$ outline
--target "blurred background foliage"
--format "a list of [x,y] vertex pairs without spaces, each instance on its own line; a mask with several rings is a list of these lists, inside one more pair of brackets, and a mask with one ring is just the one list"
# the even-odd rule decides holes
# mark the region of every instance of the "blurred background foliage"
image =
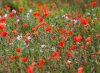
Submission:
[[[85,12],[85,9],[87,8],[84,8],[84,4],[86,6],[87,4],[91,4],[92,1],[96,1],[94,0],[0,0],[0,6],[1,4],[0,8],[1,7],[7,4],[13,9],[19,9],[17,8],[21,6],[25,7],[25,9],[33,8],[34,6],[34,4],[39,3],[43,4],[46,3],[50,3],[55,2],[57,6],[58,4],[59,8],[61,4],[69,4],[72,8],[74,10],[78,10],[76,9],[80,10],[79,9],[84,12]],[[98,6],[100,4],[100,0],[95,0],[98,2]],[[78,5],[77,3],[78,1]]]

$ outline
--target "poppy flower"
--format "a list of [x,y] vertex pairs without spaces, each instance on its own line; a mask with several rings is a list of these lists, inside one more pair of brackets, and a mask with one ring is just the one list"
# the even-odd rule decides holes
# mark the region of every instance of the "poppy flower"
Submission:
[[22,62],[27,62],[28,58],[26,57],[22,57]]
[[71,16],[71,14],[66,14],[66,15],[69,19]]
[[42,69],[44,67],[41,65],[36,66],[40,69]]
[[23,12],[25,10],[24,7],[19,7],[19,12]]
[[37,64],[38,63],[34,62],[33,61],[32,66],[37,66]]
[[59,26],[58,28],[57,26],[56,31],[59,32],[60,30]]
[[66,32],[66,29],[63,29],[61,32],[61,34],[66,34],[67,30]]
[[39,65],[40,63],[41,65],[45,63],[45,60],[44,59],[40,59],[39,61]]
[[58,60],[59,56],[59,52],[54,51],[52,54],[53,58],[56,60]]
[[0,60],[1,62],[2,58],[0,55]]
[[47,8],[47,4],[45,4],[42,6],[44,10],[45,9]]
[[48,55],[47,60],[50,60],[51,58],[51,56],[49,56]]
[[0,11],[0,15],[2,15],[2,11]]
[[28,27],[28,24],[24,23],[26,24],[23,24],[23,27],[26,28]]
[[11,18],[15,15],[13,13],[9,13],[9,17]]
[[90,37],[87,37],[85,41],[88,42],[92,40],[93,39],[89,36]]
[[72,45],[71,48],[71,50],[76,50],[76,45]]
[[86,42],[86,45],[89,46],[90,45],[90,41]]
[[40,3],[37,3],[36,6],[39,7],[40,7]]
[[52,27],[50,26],[48,26],[43,29],[48,32],[52,30]]
[[68,35],[72,35],[73,31],[72,30],[68,30],[67,33]]
[[27,73],[34,73],[32,67],[29,65],[27,68]]
[[78,14],[78,18],[81,18],[82,16],[82,14]]
[[83,45],[79,47],[82,49],[84,49],[86,47]]
[[10,60],[14,60],[16,58],[14,56],[10,56]]
[[5,28],[6,24],[4,23],[0,23],[0,30],[3,30]]
[[43,14],[43,18],[44,17],[48,16],[48,12],[44,12]]
[[40,15],[39,12],[33,12],[33,16],[39,16]]
[[6,21],[6,17],[2,17],[1,19],[0,17],[0,22],[5,22]]
[[41,16],[38,21],[41,22],[43,21],[43,18]]
[[77,73],[83,73],[83,67],[79,67],[77,71]]
[[43,22],[39,25],[42,26],[46,25],[46,22]]
[[15,28],[13,31],[12,29],[12,34],[16,34],[17,32],[17,30]]
[[68,51],[67,50],[66,54],[68,57],[72,57],[72,52]]
[[93,7],[97,6],[97,2],[95,1],[93,1],[92,4]]
[[6,31],[3,32],[2,31],[0,35],[3,37],[6,37],[8,34],[8,32]]
[[89,6],[88,5],[86,2],[84,5],[85,8]]
[[50,37],[52,38],[53,41],[55,38],[55,36]]
[[85,18],[81,18],[80,21],[83,25],[87,25],[88,23],[87,19]]
[[75,41],[73,42],[81,42],[82,38],[79,34],[78,36],[74,36],[73,40]]
[[64,43],[65,42],[61,41],[58,43],[58,47],[62,49],[63,47],[64,49]]
[[79,1],[79,0],[75,0],[77,4]]
[[6,10],[10,10],[10,7],[7,3],[5,6]]
[[16,48],[16,52],[20,52],[20,48]]
[[53,1],[51,4],[52,7],[56,5],[55,4]]

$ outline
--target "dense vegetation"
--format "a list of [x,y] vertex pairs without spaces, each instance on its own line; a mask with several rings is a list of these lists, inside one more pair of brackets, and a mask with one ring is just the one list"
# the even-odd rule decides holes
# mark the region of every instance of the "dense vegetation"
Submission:
[[1,0],[0,3],[0,73],[100,73],[100,69],[99,71],[100,65],[100,4],[100,0]]

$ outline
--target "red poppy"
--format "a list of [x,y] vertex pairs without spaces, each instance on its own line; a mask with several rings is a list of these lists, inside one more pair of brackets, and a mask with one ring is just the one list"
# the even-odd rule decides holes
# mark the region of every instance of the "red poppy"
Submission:
[[83,67],[79,67],[77,71],[77,73],[83,73]]
[[43,21],[43,18],[41,16],[38,21],[41,22]]
[[0,23],[0,30],[3,30],[6,25],[5,23]]
[[16,52],[20,52],[20,48],[16,48]]
[[24,7],[19,7],[19,12],[23,12],[25,10]]
[[89,46],[90,45],[90,41],[86,42],[86,45]]
[[0,15],[2,15],[2,11],[0,11]]
[[36,66],[40,69],[42,69],[44,67],[41,65]]
[[83,45],[79,47],[82,49],[84,49],[86,47]]
[[79,34],[78,36],[74,36],[73,40],[75,41],[73,42],[81,42],[82,38]]
[[44,12],[43,14],[43,18],[44,17],[48,16],[48,12]]
[[68,26],[71,27],[74,25],[71,23],[69,23]]
[[51,38],[52,38],[53,41],[55,38],[54,34]]
[[0,55],[0,60],[1,62],[2,58]]
[[88,7],[88,4],[86,3],[85,2],[84,7]]
[[53,58],[56,60],[58,60],[59,56],[59,52],[54,51],[52,54]]
[[79,0],[75,0],[77,4],[79,1]]
[[78,14],[78,18],[81,18],[82,16],[82,14]]
[[8,32],[6,31],[3,32],[2,31],[0,35],[3,37],[6,37],[8,34]]
[[48,32],[52,30],[52,27],[50,26],[48,26],[43,29]]
[[27,62],[28,58],[26,57],[22,57],[22,62]]
[[40,63],[41,65],[45,63],[45,60],[44,59],[40,59],[39,61],[39,65]]
[[13,18],[12,17],[15,15],[13,13],[9,13],[9,17]]
[[14,56],[10,56],[10,60],[14,60],[16,58]]
[[26,24],[23,24],[23,27],[26,28],[28,27],[28,24],[24,23]]
[[80,21],[83,25],[87,25],[88,23],[87,19],[85,18],[81,18]]
[[34,62],[33,61],[32,66],[37,66],[37,64],[38,63]]
[[39,16],[40,15],[39,12],[33,12],[33,16]]
[[70,18],[72,16],[70,14],[66,14],[66,16]]
[[57,26],[56,31],[59,32],[60,30],[59,26],[58,28]]
[[77,46],[76,48],[76,45],[72,45],[71,48],[71,50],[76,50]]
[[40,26],[42,26],[46,25],[46,22],[42,22]]
[[16,34],[17,32],[17,30],[15,29],[11,31],[13,32],[11,33]]
[[64,43],[65,42],[61,41],[58,43],[58,47],[62,49],[63,47],[64,49]]
[[73,31],[72,30],[68,30],[67,34],[70,35],[72,35]]
[[37,3],[36,6],[39,7],[40,7],[40,3]]
[[63,29],[61,33],[64,34],[66,34],[67,30],[66,32],[66,29]]
[[0,17],[0,22],[5,22],[6,21],[6,17],[2,17],[1,19]]
[[89,36],[90,37],[87,37],[85,41],[88,42],[92,40],[93,39]]
[[27,73],[34,73],[32,67],[29,65],[27,68]]
[[32,33],[33,32],[37,29],[33,27],[32,29]]
[[97,2],[95,1],[93,1],[92,4],[93,7],[97,6]]
[[53,1],[51,4],[52,7],[56,5],[55,4]]
[[66,54],[68,57],[72,57],[72,52],[68,51],[67,50]]
[[51,56],[48,56],[47,59],[50,60],[51,58]]
[[45,4],[42,6],[44,10],[45,9],[47,8],[47,4]]

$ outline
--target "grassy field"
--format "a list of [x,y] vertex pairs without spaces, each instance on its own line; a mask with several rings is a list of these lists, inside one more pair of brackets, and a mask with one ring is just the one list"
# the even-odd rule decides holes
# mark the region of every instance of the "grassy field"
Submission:
[[42,0],[0,0],[0,73],[100,73],[100,23],[100,1],[98,0]]

